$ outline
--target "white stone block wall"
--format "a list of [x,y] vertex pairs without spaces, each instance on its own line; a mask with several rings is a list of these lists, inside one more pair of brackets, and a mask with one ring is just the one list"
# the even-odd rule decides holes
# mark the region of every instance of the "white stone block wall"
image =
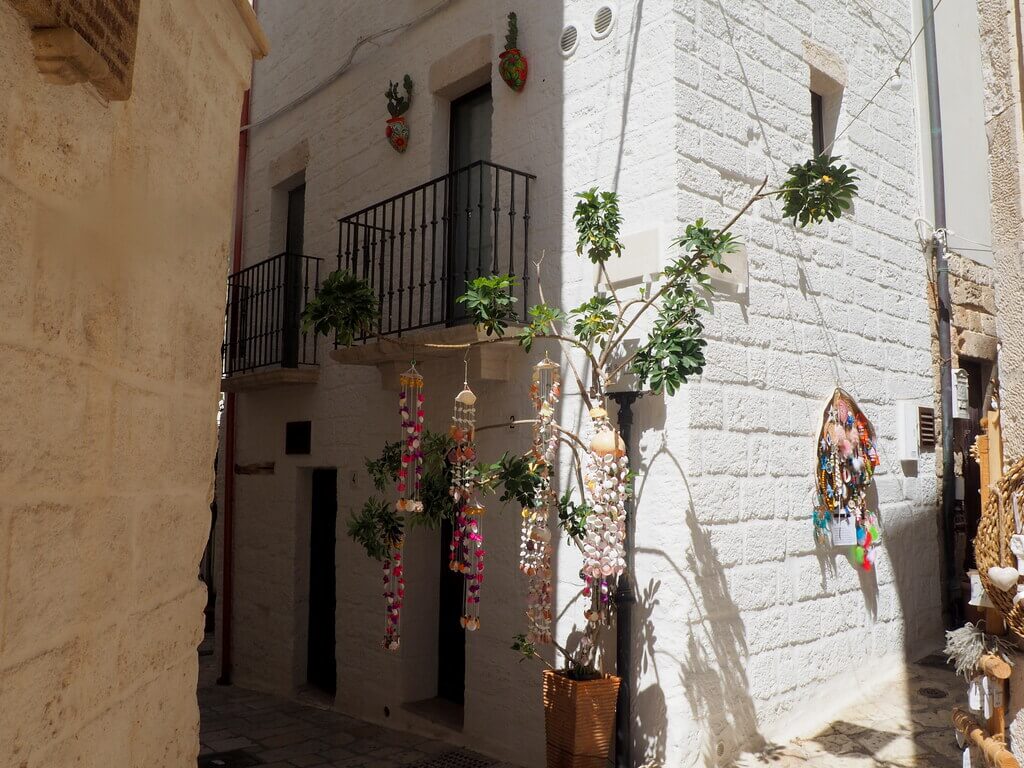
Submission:
[[[891,663],[926,652],[940,629],[938,557],[933,456],[925,453],[915,475],[895,461],[895,399],[931,397],[926,278],[912,223],[921,196],[913,90],[906,86],[883,94],[835,147],[861,174],[861,195],[847,220],[803,232],[781,221],[779,203],[759,202],[735,230],[748,245],[750,296],[717,300],[707,323],[707,370],[675,397],[647,397],[637,406],[636,433],[640,447],[637,576],[635,734],[638,758],[668,765],[715,765],[740,749],[816,725],[861,685],[874,685]],[[844,60],[849,74],[839,126],[862,105],[911,38],[909,6],[879,10],[836,3],[651,1],[618,4],[614,31],[603,41],[589,35],[590,19],[601,3],[527,1],[516,5],[531,77],[522,95],[509,91],[494,72],[493,160],[538,175],[531,202],[531,250],[547,253],[546,298],[572,307],[591,294],[592,268],[574,257],[573,193],[596,185],[620,192],[626,234],[659,226],[672,236],[699,215],[720,226],[765,176],[776,186],[787,166],[810,156],[810,102],[803,40],[812,39]],[[390,656],[378,648],[383,621],[378,569],[343,535],[347,516],[373,491],[361,464],[396,434],[395,394],[381,390],[377,370],[324,361],[318,385],[239,394],[237,462],[276,461],[274,476],[236,478],[235,678],[238,683],[289,693],[304,681],[309,469],[338,467],[338,709],[407,729],[427,727],[399,705],[434,695],[438,534],[415,529],[407,542],[407,592],[402,651]],[[432,64],[481,35],[491,34],[492,61],[503,47],[505,4],[456,2],[421,24],[362,52],[351,70],[299,107],[252,131],[245,229],[246,264],[283,250],[283,231],[270,188],[281,181],[283,158],[306,141],[306,252],[333,266],[339,217],[421,183],[446,169],[447,102],[430,92]],[[516,570],[520,516],[494,507],[486,517],[488,559],[480,631],[467,638],[466,724],[459,738],[476,748],[530,766],[544,764],[539,665],[520,664],[508,645],[523,625],[524,586]],[[837,382],[856,397],[878,430],[883,463],[877,484],[886,542],[877,573],[861,577],[844,559],[815,551],[810,520],[814,442],[823,406]],[[275,50],[256,71],[252,114],[257,121],[331,73],[358,37],[426,10],[424,3],[350,3],[265,1],[259,11]],[[479,384],[481,424],[530,416],[526,382],[539,351],[517,363],[509,383]],[[383,137],[386,83],[408,72],[416,82],[408,153],[396,155]],[[461,377],[456,363],[424,363],[429,427],[444,429]],[[564,543],[558,553],[558,635],[566,639],[580,620],[578,557]],[[284,422],[313,421],[312,455],[284,456]],[[528,447],[529,433],[482,433],[481,455]],[[580,26],[579,51],[564,60],[556,45],[566,19]],[[585,415],[569,386],[562,421],[579,426]]]

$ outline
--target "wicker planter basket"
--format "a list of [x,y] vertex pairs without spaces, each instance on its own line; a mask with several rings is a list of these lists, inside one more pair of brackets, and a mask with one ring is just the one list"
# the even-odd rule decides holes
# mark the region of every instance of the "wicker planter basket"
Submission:
[[544,670],[543,686],[548,768],[606,768],[613,737],[619,678],[611,675],[588,681],[575,681],[556,671]]
[[1024,603],[1013,604],[1016,589],[1004,591],[992,583],[988,575],[989,568],[996,566],[1016,566],[1017,561],[1010,549],[1010,538],[1015,532],[1015,523],[1011,501],[1011,497],[1024,491],[1024,457],[1012,465],[995,486],[995,492],[989,494],[983,511],[974,542],[976,560],[982,583],[991,601],[1004,617],[1009,627],[1019,635],[1024,635]]

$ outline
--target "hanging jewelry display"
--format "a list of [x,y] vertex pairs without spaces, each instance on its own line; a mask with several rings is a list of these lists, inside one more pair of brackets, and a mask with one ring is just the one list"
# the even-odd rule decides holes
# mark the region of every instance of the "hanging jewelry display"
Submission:
[[558,445],[558,435],[554,424],[555,408],[559,400],[561,383],[559,366],[546,358],[534,367],[530,392],[537,414],[533,432],[532,460],[540,479],[532,508],[523,508],[523,518],[519,568],[528,577],[528,601],[527,606],[528,640],[533,643],[548,643],[552,642],[551,627],[552,614],[551,603],[551,566],[552,550],[549,523],[552,511],[557,507],[557,496],[551,482]]
[[851,396],[837,387],[824,414],[818,445],[816,473],[816,506],[814,514],[815,534],[819,541],[837,546],[849,546],[851,558],[855,564],[867,571],[873,566],[880,537],[877,512],[869,508],[867,494],[874,471],[880,464],[873,427]]
[[[421,446],[424,416],[423,376],[416,370],[414,361],[409,370],[400,376],[399,411],[401,422],[401,459],[398,472],[396,510],[401,513],[423,511],[420,490],[423,467],[423,454]],[[383,562],[384,597],[386,602],[385,633],[383,645],[387,650],[396,651],[400,646],[400,620],[405,591],[404,568],[402,562],[402,550],[405,536],[400,536],[390,544],[388,555]]]
[[590,411],[594,432],[586,462],[584,479],[587,501],[593,510],[587,518],[583,549],[584,560],[583,573],[586,583],[583,594],[591,599],[591,608],[585,613],[590,621],[607,616],[612,590],[618,576],[625,570],[625,549],[626,516],[625,505],[628,493],[628,461],[623,440],[610,422],[605,409],[598,407]]
[[473,468],[476,458],[475,443],[475,412],[476,396],[465,381],[463,390],[456,396],[450,433],[455,444],[449,457],[452,468],[451,495],[456,504],[457,512],[450,549],[450,569],[464,576],[464,589],[463,612],[459,622],[464,629],[474,631],[480,627],[479,612],[480,590],[484,574],[484,552],[481,522],[485,509],[476,499]]

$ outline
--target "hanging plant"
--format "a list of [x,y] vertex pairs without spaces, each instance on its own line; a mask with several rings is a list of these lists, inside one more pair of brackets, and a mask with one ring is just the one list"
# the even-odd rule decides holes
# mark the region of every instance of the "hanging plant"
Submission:
[[523,90],[527,79],[528,69],[528,63],[526,58],[518,48],[518,31],[517,16],[516,12],[509,12],[508,17],[508,31],[506,36],[505,49],[499,56],[499,73],[506,84],[514,91],[518,92]]
[[385,95],[388,100],[387,110],[391,116],[387,121],[385,133],[393,148],[400,153],[404,153],[408,146],[410,131],[404,116],[410,107],[413,84],[410,76],[405,74],[402,85],[405,91],[405,96],[399,96],[399,84],[391,81]]

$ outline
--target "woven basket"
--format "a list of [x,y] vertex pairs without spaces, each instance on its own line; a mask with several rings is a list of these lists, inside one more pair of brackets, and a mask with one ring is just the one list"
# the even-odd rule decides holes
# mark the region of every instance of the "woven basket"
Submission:
[[596,680],[574,681],[553,670],[544,670],[543,691],[548,768],[606,768],[613,737],[617,698],[620,678],[608,675]]
[[1013,600],[1016,590],[1003,591],[993,584],[988,577],[989,568],[996,566],[1017,566],[1016,556],[1010,551],[1010,538],[1015,532],[1015,522],[1010,497],[1024,490],[1024,457],[1013,464],[995,485],[994,492],[990,493],[982,513],[974,543],[976,561],[983,585],[991,601],[1004,617],[1009,627],[1019,635],[1024,635],[1024,602],[1014,605]]

